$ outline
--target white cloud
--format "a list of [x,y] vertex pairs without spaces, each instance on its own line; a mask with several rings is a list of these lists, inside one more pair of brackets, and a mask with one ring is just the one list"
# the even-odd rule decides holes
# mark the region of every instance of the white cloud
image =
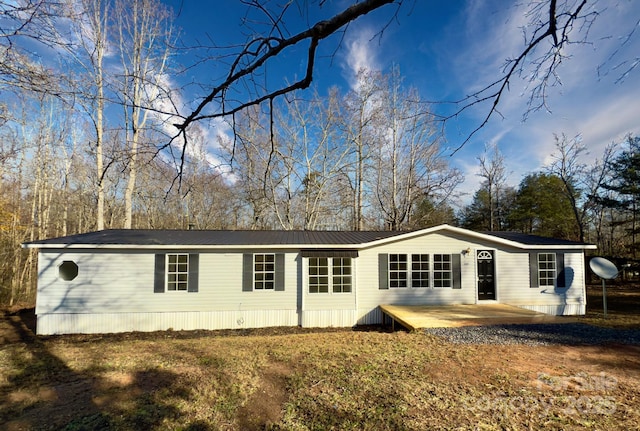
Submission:
[[[188,145],[185,150],[186,155],[197,160],[204,160],[210,168],[223,175],[228,182],[236,182],[236,177],[231,172],[227,164],[220,155],[223,143],[229,141],[233,133],[228,124],[221,117],[207,120],[201,120],[191,125],[187,130]],[[165,74],[155,76],[155,83],[161,88],[170,89],[171,94],[170,98],[162,95],[157,95],[157,87],[149,89],[149,93],[153,95],[152,107],[155,111],[149,111],[161,125],[165,134],[169,137],[174,137],[179,133],[174,124],[182,122],[182,118],[177,115],[176,108],[189,108],[181,93],[177,90],[178,86],[170,76]],[[176,150],[181,151],[184,141],[177,139],[171,144]]]
[[343,66],[347,75],[346,78],[352,88],[358,87],[357,76],[359,71],[364,70],[380,70],[380,65],[377,58],[378,46],[378,41],[373,30],[369,28],[365,27],[360,29],[351,28],[344,43],[346,49],[344,53]]

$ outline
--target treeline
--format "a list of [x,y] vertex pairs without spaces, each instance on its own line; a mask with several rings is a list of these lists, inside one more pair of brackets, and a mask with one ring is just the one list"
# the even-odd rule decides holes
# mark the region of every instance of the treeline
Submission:
[[[416,100],[410,92],[394,98],[387,91],[397,88],[398,74],[366,73],[366,82],[377,85],[375,92],[364,86],[343,95],[334,89],[328,97],[294,100],[278,107],[275,119],[254,110],[238,117],[234,136],[220,135],[215,145],[205,146],[206,140],[192,140],[181,176],[177,176],[175,161],[167,154],[158,151],[164,136],[147,134],[144,150],[138,153],[138,170],[133,200],[132,228],[261,229],[413,229],[447,223],[481,231],[507,230],[595,243],[603,255],[635,257],[638,249],[638,204],[640,200],[640,138],[629,136],[624,143],[610,146],[601,157],[589,166],[580,160],[585,151],[579,138],[557,137],[553,162],[539,172],[527,174],[516,188],[506,183],[507,164],[496,146],[487,149],[478,159],[482,182],[468,205],[458,204],[464,198],[455,191],[463,176],[448,165],[448,158],[429,114],[409,103],[398,108],[390,103],[395,100]],[[35,254],[20,248],[21,242],[95,230],[97,205],[94,150],[83,143],[89,137],[76,127],[76,116],[55,98],[43,100],[38,111],[23,115],[30,121],[9,121],[1,127],[2,165],[0,227],[3,303],[28,302],[34,299]],[[102,179],[105,191],[104,228],[124,228],[126,179],[128,158],[119,132],[109,133],[105,145],[108,166]],[[376,92],[380,92],[374,100],[362,97]]]
[[[24,24],[16,13],[16,36],[36,26],[31,38],[58,56],[45,65],[26,54],[18,56],[18,41],[6,38],[0,71],[0,229],[0,303],[33,302],[36,274],[35,252],[20,249],[22,242],[108,228],[284,229],[357,230],[385,229],[406,230],[447,223],[479,230],[510,230],[597,243],[604,255],[633,255],[637,252],[638,214],[638,138],[631,137],[624,143],[611,147],[590,167],[581,160],[585,150],[578,139],[557,138],[554,162],[542,172],[527,175],[516,189],[506,184],[507,166],[497,148],[490,148],[478,158],[483,182],[469,205],[459,205],[464,199],[457,190],[464,176],[449,164],[450,156],[442,136],[442,124],[416,90],[404,85],[398,68],[386,73],[362,70],[351,92],[333,88],[325,94],[299,93],[239,112],[225,122],[200,122],[189,127],[186,142],[173,142],[172,110],[179,105],[179,91],[172,87],[174,36],[171,11],[153,0],[81,0],[68,9],[64,2],[48,4],[52,9]],[[50,17],[63,17],[64,27]]]
[[[287,229],[409,229],[446,222],[455,223],[454,211],[450,205],[456,187],[464,179],[459,171],[450,167],[436,121],[413,89],[404,89],[397,69],[388,74],[362,71],[358,89],[342,94],[335,88],[325,97],[284,100],[274,107],[272,116],[257,108],[237,115],[232,126],[212,140],[204,128],[192,130],[186,153],[170,145],[152,116],[140,132],[136,153],[132,153],[130,131],[113,116],[101,139],[101,157],[96,152],[95,123],[57,97],[30,98],[27,91],[9,110],[23,113],[8,120],[0,129],[2,165],[0,225],[4,258],[1,269],[3,302],[31,301],[35,276],[35,254],[20,249],[21,242],[106,228]],[[128,197],[134,165],[135,185]],[[99,156],[104,162],[101,169],[96,169]]]
[[605,149],[601,157],[590,164],[585,163],[583,157],[588,150],[582,145],[580,136],[569,139],[566,135],[555,136],[555,151],[551,156],[552,162],[540,171],[525,175],[517,187],[506,184],[507,167],[503,157],[496,147],[489,149],[479,158],[480,175],[483,179],[481,186],[474,194],[472,202],[460,211],[458,220],[461,226],[477,230],[491,230],[514,231],[596,244],[600,255],[637,259],[640,248],[640,138],[629,135],[624,142],[610,145]]

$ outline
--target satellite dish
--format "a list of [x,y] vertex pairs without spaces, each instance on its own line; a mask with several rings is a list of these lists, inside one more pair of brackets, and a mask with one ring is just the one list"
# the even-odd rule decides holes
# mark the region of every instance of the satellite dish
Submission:
[[603,279],[615,279],[619,272],[617,268],[613,263],[606,259],[601,257],[595,257],[590,260],[589,265],[592,271],[598,276]]
[[615,279],[619,272],[615,265],[607,259],[600,257],[595,257],[590,260],[589,265],[592,271],[598,276],[602,279],[603,303],[603,314],[606,319],[607,316],[607,307],[606,292],[605,279]]

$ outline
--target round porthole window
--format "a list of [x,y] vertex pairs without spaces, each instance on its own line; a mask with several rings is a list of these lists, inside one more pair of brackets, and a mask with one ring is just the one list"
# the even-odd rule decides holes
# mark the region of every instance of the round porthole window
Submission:
[[59,275],[61,279],[66,281],[70,281],[76,278],[78,274],[78,267],[76,263],[72,261],[63,261],[59,267]]

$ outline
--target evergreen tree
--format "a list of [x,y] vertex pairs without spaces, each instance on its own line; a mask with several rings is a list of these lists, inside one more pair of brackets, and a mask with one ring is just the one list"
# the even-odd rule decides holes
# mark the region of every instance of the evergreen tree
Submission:
[[472,202],[461,210],[459,218],[462,227],[473,230],[480,231],[485,231],[489,230],[490,219],[489,202],[489,192],[486,188],[482,187],[475,192]]
[[573,214],[571,204],[563,192],[564,185],[561,179],[556,175],[541,173],[534,173],[526,176],[522,181],[517,192],[514,206],[509,215],[509,219],[514,229],[526,233],[562,239],[578,240],[579,230]]
[[635,260],[640,248],[639,238],[640,232],[640,138],[629,135],[627,139],[628,148],[622,151],[609,165],[611,179],[608,184],[602,186],[613,194],[601,199],[604,206],[618,211],[622,217],[617,221],[612,221],[613,224],[624,226],[630,239],[629,250]]
[[461,211],[459,215],[461,226],[468,229],[479,231],[502,231],[511,229],[509,216],[514,204],[516,192],[512,186],[503,186],[495,196],[494,202],[497,201],[493,208],[494,219],[493,230],[491,227],[491,204],[489,190],[486,183],[475,192],[472,202]]
[[458,225],[454,209],[444,201],[439,201],[437,202],[432,198],[426,195],[420,200],[412,212],[408,226],[409,228],[414,229],[426,228],[443,224],[447,224],[455,226]]

